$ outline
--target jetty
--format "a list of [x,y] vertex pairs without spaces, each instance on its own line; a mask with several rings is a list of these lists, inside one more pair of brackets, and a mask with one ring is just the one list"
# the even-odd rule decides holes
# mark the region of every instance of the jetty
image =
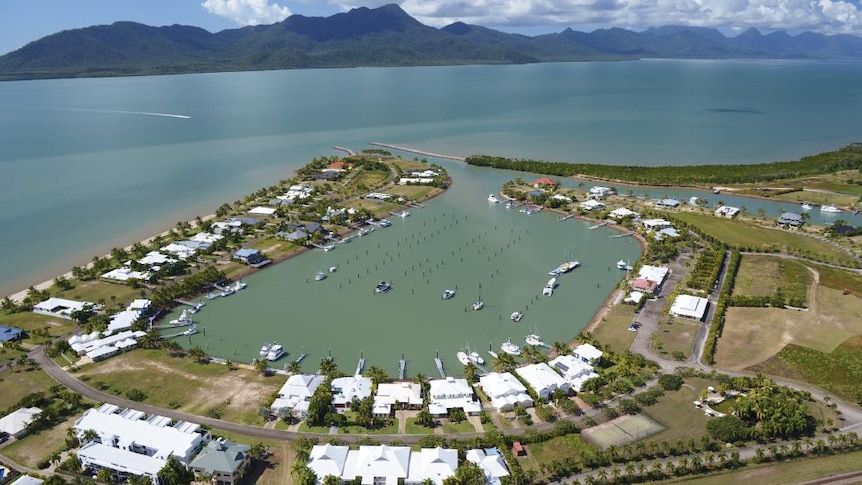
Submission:
[[376,142],[369,142],[369,145],[392,149],[436,158],[465,162],[466,157],[447,155],[424,151],[408,147],[391,144]]
[[609,224],[610,223],[606,221],[604,222],[595,224],[589,227],[590,230],[596,229],[602,227],[603,227]]
[[446,378],[446,375],[444,369],[443,364],[440,358],[439,357],[439,351],[437,351],[435,358],[434,358],[436,366],[441,377],[442,378]]
[[364,368],[365,363],[364,354],[362,351],[356,367],[355,374],[353,374],[357,376],[361,374]]
[[608,236],[611,238],[619,238],[632,236],[636,234],[636,232],[632,231],[633,232],[629,232],[621,234],[614,235]]
[[569,215],[561,216],[558,218],[558,222],[562,222],[573,218],[574,216],[574,214],[567,214]]
[[403,380],[405,375],[406,367],[406,361],[404,357],[404,353],[402,351],[401,358],[399,361],[399,380]]
[[348,156],[355,156],[356,152],[348,148],[340,146],[333,146],[332,148],[335,150],[344,152],[348,154]]
[[328,252],[334,249],[334,245],[322,245],[314,243],[310,244],[314,247],[321,249]]

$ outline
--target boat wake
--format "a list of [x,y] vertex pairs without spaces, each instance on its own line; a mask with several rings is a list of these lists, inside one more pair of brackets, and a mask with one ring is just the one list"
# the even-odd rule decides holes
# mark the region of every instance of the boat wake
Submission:
[[191,119],[191,116],[179,114],[155,112],[136,111],[104,109],[88,108],[73,108],[81,111],[85,111],[101,113],[134,115],[145,116],[151,116],[172,118],[181,119]]

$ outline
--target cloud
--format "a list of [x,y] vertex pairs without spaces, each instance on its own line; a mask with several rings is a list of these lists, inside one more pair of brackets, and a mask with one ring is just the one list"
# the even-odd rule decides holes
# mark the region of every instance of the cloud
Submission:
[[286,7],[282,6],[277,3],[270,3],[270,0],[206,0],[200,5],[205,9],[211,13],[228,19],[240,25],[248,25],[271,24],[281,21],[291,15],[291,11]]
[[[638,30],[652,26],[683,25],[739,30],[753,27],[765,30],[784,30],[794,32],[807,30],[824,33],[862,33],[862,13],[857,0],[397,0],[404,10],[425,24],[440,27],[456,21],[492,27],[522,27],[553,26],[577,28],[581,26],[602,27],[621,27]],[[392,0],[329,0],[345,9],[362,6],[375,7],[392,2]]]

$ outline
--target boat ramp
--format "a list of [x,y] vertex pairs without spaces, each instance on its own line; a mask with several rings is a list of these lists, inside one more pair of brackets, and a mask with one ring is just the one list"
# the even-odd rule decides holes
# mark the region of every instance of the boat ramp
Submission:
[[435,361],[436,366],[441,377],[442,378],[446,378],[446,376],[443,365],[442,361],[439,357],[439,351],[437,351],[437,353],[434,359]]

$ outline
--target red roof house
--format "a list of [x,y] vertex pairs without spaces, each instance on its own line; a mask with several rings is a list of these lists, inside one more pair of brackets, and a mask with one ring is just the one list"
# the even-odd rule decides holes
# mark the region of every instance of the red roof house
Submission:
[[542,177],[537,179],[532,182],[533,186],[537,188],[545,186],[545,187],[549,187],[553,188],[557,187],[558,183],[554,179],[547,177]]

